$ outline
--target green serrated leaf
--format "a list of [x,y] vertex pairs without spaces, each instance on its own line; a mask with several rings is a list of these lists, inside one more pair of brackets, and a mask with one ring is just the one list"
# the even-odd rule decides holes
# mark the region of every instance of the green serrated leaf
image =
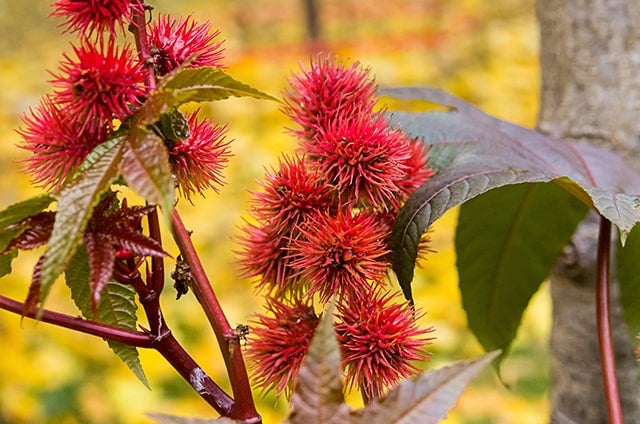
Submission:
[[174,206],[174,186],[167,148],[157,135],[143,130],[137,130],[130,133],[126,141],[126,147],[121,164],[121,171],[128,185],[146,199],[150,203],[160,205],[167,217]]
[[344,402],[341,379],[342,375],[340,364],[341,357],[333,323],[334,315],[332,306],[324,315],[317,327],[308,352],[297,375],[295,387],[291,402],[292,411],[287,421],[290,424],[304,424],[312,422],[335,423],[342,423],[347,422],[350,409]]
[[109,188],[110,184],[118,175],[117,165],[122,157],[122,139],[118,138],[109,140],[96,147],[81,165],[80,169],[71,181],[64,186],[60,193],[58,201],[58,208],[52,234],[45,252],[42,268],[41,281],[40,303],[43,304],[51,287],[58,276],[62,274],[80,242],[93,208],[99,202],[99,195]]
[[184,97],[187,92],[192,92],[189,99],[183,101],[212,101],[224,99],[232,96],[239,97],[251,97],[259,99],[279,101],[273,97],[236,80],[220,69],[213,67],[201,67],[184,69],[173,75],[161,85],[165,89],[169,89],[180,92],[179,97]]
[[[111,281],[103,290],[98,308],[98,318],[100,322],[130,330],[135,331],[137,322],[137,306],[135,300],[135,291],[132,287],[116,283]],[[85,318],[94,319],[93,310],[91,301],[90,272],[88,255],[85,246],[80,246],[70,261],[68,267],[65,272],[66,282],[71,291],[72,299]],[[148,389],[149,384],[141,365],[136,347],[113,341],[107,340],[108,345],[116,354],[131,370]]]
[[587,206],[555,183],[541,184],[521,184],[499,188],[467,202],[461,206],[456,233],[456,243],[457,264],[462,301],[470,328],[486,350],[501,349],[506,354],[515,336],[523,314],[531,298],[545,278],[549,276],[563,248],[570,240],[575,229],[588,210]]
[[182,69],[167,76],[158,88],[149,97],[136,114],[136,122],[142,126],[152,124],[158,120],[161,114],[186,102],[207,102],[221,100],[231,97],[251,97],[266,100],[279,101],[273,97],[236,80],[220,69],[213,67],[194,68]]
[[364,408],[353,412],[350,420],[351,424],[405,423],[436,424],[445,418],[458,401],[463,390],[500,352],[492,352],[471,360],[457,362],[452,365],[442,368],[428,371],[410,380],[404,381],[380,400],[375,400]]
[[620,301],[629,332],[634,338],[640,331],[640,228],[636,227],[629,234],[626,242],[624,246],[618,245],[616,256],[617,273],[620,287]]

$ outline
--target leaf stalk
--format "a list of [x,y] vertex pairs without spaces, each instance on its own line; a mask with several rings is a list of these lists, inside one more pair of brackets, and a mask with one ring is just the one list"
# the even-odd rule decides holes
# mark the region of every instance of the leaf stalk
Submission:
[[623,421],[619,390],[615,370],[615,359],[610,317],[609,302],[610,280],[610,257],[611,235],[611,222],[601,215],[597,250],[596,279],[596,310],[600,357],[609,424],[622,424]]

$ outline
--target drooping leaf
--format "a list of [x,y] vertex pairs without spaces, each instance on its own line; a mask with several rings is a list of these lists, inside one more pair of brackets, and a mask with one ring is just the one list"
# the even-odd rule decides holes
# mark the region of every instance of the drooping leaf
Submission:
[[110,184],[118,175],[118,165],[122,156],[123,144],[121,137],[106,141],[95,148],[83,162],[70,182],[65,185],[60,193],[58,201],[58,209],[52,233],[44,257],[41,278],[40,304],[44,302],[52,285],[65,269],[82,238],[83,233],[94,207],[99,200],[99,195],[109,188]]
[[551,271],[564,246],[569,242],[576,227],[588,210],[587,206],[555,183],[539,184],[520,184],[499,188],[466,202],[461,206],[456,235],[456,252],[462,303],[467,315],[469,326],[486,350],[501,349],[506,354],[519,326],[522,315],[532,296]]
[[475,359],[458,362],[450,366],[435,370],[428,371],[410,380],[404,381],[380,400],[375,400],[364,408],[353,412],[351,423],[356,424],[381,424],[406,423],[436,424],[446,417],[449,411],[457,402],[462,392],[472,379],[497,356],[500,352],[491,352]]
[[411,282],[420,238],[430,225],[447,210],[489,190],[511,184],[558,181],[570,192],[589,205],[594,207],[620,229],[623,236],[640,220],[640,213],[636,207],[638,197],[631,194],[640,187],[640,175],[625,166],[621,158],[611,152],[585,144],[553,139],[542,134],[489,116],[465,102],[441,91],[427,88],[385,89],[384,94],[401,98],[421,99],[448,106],[451,110],[419,113],[390,113],[390,119],[413,136],[422,138],[433,145],[431,149],[432,161],[439,172],[410,197],[396,219],[391,239],[392,263],[406,296],[411,299]]
[[[131,286],[111,282],[103,289],[98,310],[101,321],[122,328],[134,331],[136,330],[137,318],[136,312],[137,308],[135,301],[135,291]],[[136,347],[123,343],[107,340],[109,346],[130,369],[147,388],[150,388],[149,384],[140,362],[138,352]]]
[[234,79],[220,69],[213,67],[183,68],[167,76],[157,89],[150,96],[136,114],[138,125],[148,125],[158,121],[160,115],[182,104],[189,102],[207,102],[220,100],[232,97],[251,97],[259,99],[278,101],[273,97]]
[[33,215],[40,213],[50,205],[55,199],[49,195],[40,195],[12,205],[0,212],[0,251],[4,251],[12,240],[21,234],[26,228],[7,229],[8,226],[14,225]]
[[620,289],[620,302],[622,306],[625,319],[630,333],[635,337],[640,331],[640,228],[635,227],[630,233],[624,246],[618,245],[616,253],[616,258],[618,277]]
[[0,212],[0,230],[10,225],[17,223],[26,218],[42,211],[48,207],[55,199],[53,196],[47,195],[40,195],[12,205],[1,211]]
[[132,130],[126,140],[126,147],[121,164],[121,171],[128,185],[135,190],[149,202],[155,204],[160,205],[164,212],[165,216],[169,215],[174,203],[174,184],[171,178],[171,170],[167,148],[159,137],[153,133],[142,130]]
[[133,256],[151,256],[162,257],[167,255],[162,249],[160,243],[142,234],[139,229],[142,217],[154,210],[155,206],[142,206],[128,207],[126,202],[119,203],[114,192],[106,194],[95,208],[86,228],[83,239],[88,253],[91,272],[89,283],[92,293],[91,299],[94,312],[99,304],[102,290],[108,283],[112,276],[115,265],[116,249],[123,249]]
[[348,419],[350,408],[344,402],[342,387],[340,360],[340,352],[333,323],[333,307],[324,314],[316,330],[307,354],[298,373],[296,385],[291,401],[292,412],[287,422],[291,424],[332,423],[345,423]]
[[[131,287],[111,282],[103,288],[98,309],[98,321],[108,324],[135,331],[137,321],[135,297],[135,290]],[[80,246],[72,258],[65,273],[66,284],[70,288],[73,301],[79,309],[84,317],[88,319],[94,319],[94,312],[92,304],[92,291],[90,285],[90,276],[89,257],[85,246]],[[145,386],[150,387],[140,362],[137,349],[133,346],[107,340],[109,346],[140,380]]]
[[4,249],[0,249],[0,254],[16,249],[25,250],[29,250],[46,244],[51,234],[55,217],[55,212],[46,211],[37,213],[26,218],[17,223],[5,227],[5,231],[9,233],[15,232],[17,235],[11,239]]
[[112,274],[116,257],[116,252],[109,237],[105,234],[99,233],[85,233],[84,240],[89,259],[90,269],[90,275],[89,282],[91,289],[91,302],[94,313],[97,312],[98,306],[101,300],[102,292],[109,282]]
[[12,261],[19,254],[16,250],[11,252],[0,255],[0,277],[10,274],[12,271],[12,266],[11,268]]

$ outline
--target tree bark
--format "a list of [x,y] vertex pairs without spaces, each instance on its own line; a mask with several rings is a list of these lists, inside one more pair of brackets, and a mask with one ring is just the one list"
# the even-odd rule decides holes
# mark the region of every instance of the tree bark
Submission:
[[[540,55],[542,75],[541,107],[538,126],[541,131],[556,137],[585,141],[615,150],[639,171],[640,163],[637,159],[640,152],[640,0],[539,0],[537,9],[541,36]],[[550,343],[551,353],[551,423],[607,423],[599,361],[595,314],[595,251],[598,221],[592,217],[582,224],[559,262],[551,281],[553,320]],[[616,348],[616,363],[625,423],[640,423],[638,371],[630,336],[622,319],[614,285],[612,289],[614,341]]]

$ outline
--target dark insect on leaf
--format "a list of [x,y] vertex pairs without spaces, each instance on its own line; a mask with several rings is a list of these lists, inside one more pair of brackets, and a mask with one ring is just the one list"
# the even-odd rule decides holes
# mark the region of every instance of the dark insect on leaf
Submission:
[[175,281],[173,287],[175,288],[177,293],[176,300],[180,299],[181,296],[187,294],[189,290],[189,286],[191,285],[193,281],[189,264],[185,261],[181,255],[178,255],[176,259],[176,266],[174,270],[171,274],[171,278]]

